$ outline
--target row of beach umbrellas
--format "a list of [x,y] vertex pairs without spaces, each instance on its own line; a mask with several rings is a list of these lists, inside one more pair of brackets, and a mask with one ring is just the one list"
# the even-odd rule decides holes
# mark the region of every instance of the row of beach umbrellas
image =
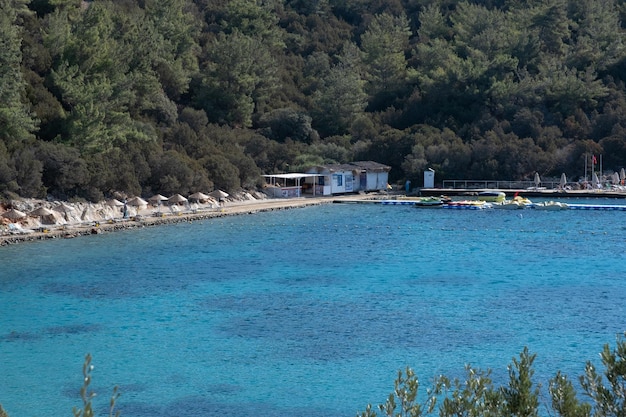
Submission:
[[229,194],[221,190],[217,189],[208,194],[208,195],[201,192],[197,192],[191,195],[187,198],[179,194],[176,194],[169,198],[167,198],[159,194],[152,197],[149,200],[153,202],[164,201],[171,203],[177,203],[186,202],[190,200],[199,202],[202,201],[206,201],[212,198],[219,200],[223,199],[229,196]]
[[[606,178],[611,181],[615,186],[626,180],[626,172],[624,168],[622,168],[619,173],[615,172]],[[598,177],[597,173],[594,172],[592,175],[592,184],[596,187],[600,184],[600,180]],[[562,173],[560,180],[560,185],[562,189],[567,183],[567,178],[565,173]],[[534,183],[538,187],[541,182],[539,174],[535,172]]]
[[[219,200],[226,198],[229,194],[219,189],[207,194],[198,192],[191,195],[187,198],[179,194],[176,194],[168,198],[159,194],[152,196],[147,201],[139,197],[134,197],[126,202],[127,205],[139,207],[146,206],[150,203],[157,205],[163,203],[173,204],[184,203],[190,201],[206,201],[212,198]],[[70,214],[76,209],[63,201],[52,209],[44,207],[40,207],[32,211],[28,214],[16,209],[11,209],[2,214],[2,217],[12,220],[18,220],[28,216],[39,217],[46,217],[54,214],[55,211],[65,215]],[[112,199],[107,201],[108,206],[119,207],[124,206],[124,203],[116,199]]]
[[[183,203],[190,201],[206,201],[212,198],[219,200],[223,199],[229,196],[229,194],[219,189],[207,194],[209,195],[199,192],[192,194],[187,198],[180,194],[176,194],[168,198],[160,194],[157,194],[145,200],[140,197],[134,197],[126,202],[127,205],[139,207],[148,205],[150,203],[154,205],[158,205],[162,203],[174,204]],[[111,206],[124,206],[124,203],[116,199],[111,199],[106,202]]]
[[18,220],[25,217],[29,216],[38,217],[44,217],[49,216],[54,214],[54,211],[65,214],[70,213],[75,209],[73,207],[65,203],[61,203],[55,207],[52,210],[45,207],[40,207],[34,210],[27,214],[23,212],[16,209],[11,209],[2,214],[2,217],[12,220]]

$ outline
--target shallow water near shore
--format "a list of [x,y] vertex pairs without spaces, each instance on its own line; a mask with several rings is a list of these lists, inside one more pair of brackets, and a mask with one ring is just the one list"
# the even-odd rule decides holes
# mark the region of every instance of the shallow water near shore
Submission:
[[98,394],[94,402],[99,411],[106,412],[113,386],[118,385],[122,394],[118,401],[122,416],[183,415],[222,416],[354,416],[369,403],[378,404],[391,392],[398,369],[413,367],[425,388],[435,375],[463,376],[465,363],[481,369],[491,368],[497,384],[508,381],[507,367],[526,345],[535,354],[535,381],[542,384],[543,400],[547,399],[547,382],[559,369],[575,380],[589,359],[599,364],[598,353],[626,329],[626,212],[507,210],[460,211],[365,204],[335,204],[222,218],[70,239],[30,243],[0,248],[0,403],[11,416],[71,415],[72,406],[81,407],[79,395],[83,358],[88,351],[93,357],[93,388]]

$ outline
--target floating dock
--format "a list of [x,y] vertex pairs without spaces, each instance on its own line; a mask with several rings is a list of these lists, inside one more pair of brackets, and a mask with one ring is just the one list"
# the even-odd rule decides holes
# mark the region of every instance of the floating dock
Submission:
[[415,205],[419,201],[415,200],[382,200],[378,203],[385,205]]
[[[334,200],[333,203],[348,204],[372,204],[402,206],[417,206],[420,200],[402,199],[386,199],[384,200]],[[567,203],[567,208],[563,209],[577,210],[598,211],[626,211],[626,205],[606,204],[573,204]],[[452,203],[454,204],[445,204],[437,206],[432,206],[431,208],[461,209],[472,210],[480,210],[493,208],[493,205],[489,203],[485,203],[484,205],[461,205]],[[534,209],[533,204],[528,205],[530,206],[522,209],[529,210]],[[420,206],[420,208],[430,208],[427,206]]]
[[547,189],[493,189],[483,188],[477,189],[443,188],[420,188],[418,191],[420,196],[439,196],[443,195],[452,197],[453,196],[463,197],[468,196],[477,196],[479,192],[486,191],[499,191],[504,192],[507,198],[512,197],[516,195],[524,197],[532,197],[556,199],[563,198],[599,198],[626,199],[626,191],[610,190],[569,190]]
[[568,204],[568,208],[572,210],[595,210],[616,211],[626,211],[626,205],[603,205],[581,204]]

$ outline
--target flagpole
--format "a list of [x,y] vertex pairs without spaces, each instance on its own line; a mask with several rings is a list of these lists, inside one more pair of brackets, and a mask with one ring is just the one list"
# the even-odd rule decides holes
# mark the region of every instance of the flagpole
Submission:
[[603,182],[602,177],[603,177],[602,164],[602,156],[603,156],[601,153],[600,158],[599,170],[600,174],[600,181]]
[[587,153],[585,153],[584,164],[584,180],[586,183],[587,179],[588,168],[587,165]]
[[593,176],[595,172],[595,155],[592,155],[592,156],[591,163],[592,161],[591,167],[592,175],[592,179],[593,181]]

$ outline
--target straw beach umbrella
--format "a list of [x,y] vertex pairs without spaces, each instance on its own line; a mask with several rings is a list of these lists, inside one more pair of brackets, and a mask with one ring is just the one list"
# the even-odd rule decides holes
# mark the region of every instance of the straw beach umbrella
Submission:
[[219,201],[220,204],[223,203],[225,198],[229,196],[229,194],[221,190],[218,189],[208,194],[212,197]]
[[183,203],[188,201],[188,199],[179,194],[175,194],[168,199],[168,201],[170,204],[174,204]]
[[61,203],[52,209],[56,211],[63,214],[65,220],[69,222],[70,220],[70,215],[72,215],[75,209],[71,206],[65,203],[66,202],[61,202]]
[[36,217],[40,217],[52,215],[55,213],[53,211],[47,208],[43,207],[40,207],[36,209],[29,213],[29,215]]
[[106,216],[111,219],[116,217],[123,211],[119,210],[120,207],[124,207],[124,203],[115,198],[113,198],[106,201],[106,205],[110,207],[112,209],[106,210]]
[[133,214],[139,214],[139,209],[147,207],[148,203],[148,202],[140,197],[135,197],[133,198],[132,198],[126,202],[128,206],[136,207],[135,208],[135,213]]
[[152,205],[157,207],[156,215],[160,215],[161,213],[161,205],[163,202],[168,200],[168,198],[160,194],[156,194],[151,197],[148,200]]
[[55,212],[49,209],[42,206],[30,212],[29,215],[35,217],[39,217],[41,223],[49,223],[56,224],[57,220]]
[[54,210],[65,214],[71,213],[75,210],[72,206],[65,203],[66,202],[61,202],[60,204],[54,207]]
[[209,193],[210,196],[216,198],[221,199],[225,198],[229,196],[229,194],[223,191],[218,189],[219,190],[214,190],[213,192]]
[[149,202],[154,205],[160,205],[163,201],[167,201],[168,199],[168,198],[160,194],[155,194],[157,195],[154,195],[148,199]]
[[107,200],[106,204],[112,207],[120,207],[124,206],[124,203],[116,199],[109,199],[111,200]]
[[20,211],[15,209],[11,209],[1,215],[4,217],[11,220],[17,220],[26,217],[26,214]]
[[191,200],[199,202],[204,201],[211,199],[210,198],[210,196],[200,192],[196,192],[188,197],[190,201]]
[[213,192],[209,193],[210,196],[215,198],[218,199],[223,199],[229,196],[229,194],[223,191],[218,189],[219,190],[214,190]]
[[133,206],[138,207],[143,206],[147,206],[148,204],[148,202],[140,197],[135,197],[129,200],[128,200],[127,204]]

